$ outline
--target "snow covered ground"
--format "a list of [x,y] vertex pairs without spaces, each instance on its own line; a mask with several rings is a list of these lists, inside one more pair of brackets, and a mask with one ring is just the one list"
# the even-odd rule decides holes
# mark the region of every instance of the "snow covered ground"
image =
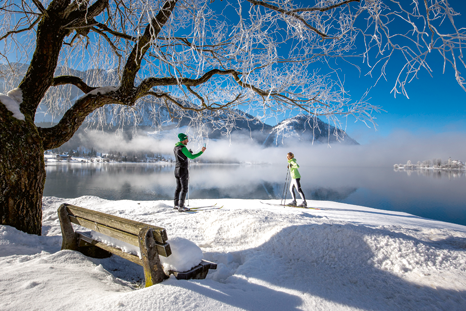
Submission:
[[[45,197],[43,201],[43,236],[28,235],[8,226],[0,226],[0,310],[241,310],[466,310],[466,227],[422,218],[408,214],[325,201],[308,201],[309,206],[319,206],[321,210],[303,209],[264,205],[256,200],[191,200],[191,206],[200,206],[217,202],[223,209],[190,214],[174,212],[169,201],[111,201],[87,196],[74,199]],[[206,280],[177,281],[173,276],[162,283],[148,288],[139,287],[143,279],[142,267],[114,256],[106,259],[92,259],[73,251],[60,251],[61,235],[56,209],[64,202],[167,228],[168,238],[184,238],[193,242],[203,250],[203,258],[218,263],[218,270],[211,270]]]

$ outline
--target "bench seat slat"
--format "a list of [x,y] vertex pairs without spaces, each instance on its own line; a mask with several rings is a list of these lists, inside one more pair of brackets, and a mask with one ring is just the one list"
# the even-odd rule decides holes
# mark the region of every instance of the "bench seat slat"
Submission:
[[113,247],[101,242],[95,240],[91,238],[81,234],[78,234],[79,244],[80,247],[85,246],[93,245],[105,250],[113,254],[128,260],[141,266],[142,266],[142,260],[136,255],[132,255],[134,254],[127,253],[117,248]]
[[133,234],[138,235],[140,229],[144,227],[151,227],[154,231],[154,239],[159,243],[163,244],[168,240],[165,228],[163,228],[143,223],[136,221],[123,218],[91,210],[68,204],[66,206],[70,216],[80,217],[92,222],[100,223],[113,228],[118,228],[125,231]]
[[103,225],[99,223],[93,222],[83,218],[79,217],[70,216],[70,220],[71,222],[97,232],[119,240],[124,242],[135,246],[139,246],[137,236],[120,230]]
[[[88,220],[80,217],[72,216],[68,216],[71,222],[84,227],[103,234],[108,236],[119,240],[134,246],[139,247],[139,243],[137,235],[132,234],[110,227],[94,222]],[[171,253],[171,249],[168,243],[162,244],[156,244],[157,250],[160,256],[168,257]]]

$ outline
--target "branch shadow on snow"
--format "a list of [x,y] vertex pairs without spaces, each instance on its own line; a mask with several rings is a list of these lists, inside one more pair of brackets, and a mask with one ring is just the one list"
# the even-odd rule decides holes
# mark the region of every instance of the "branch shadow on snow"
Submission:
[[360,210],[352,209],[332,208],[323,207],[322,210],[329,211],[345,212],[360,213],[364,213],[380,215],[384,215],[392,217],[395,216],[395,217],[419,219],[427,219],[424,217],[408,214],[405,215],[393,214],[394,211],[391,213],[378,212],[372,211]]
[[[210,272],[206,280],[177,281],[173,276],[162,284],[178,287],[212,299],[221,303],[246,310],[270,310],[271,306],[276,310],[291,310],[312,309],[312,307],[335,308],[347,306],[365,310],[418,310],[428,306],[433,309],[462,310],[466,300],[466,291],[423,285],[435,283],[435,277],[428,274],[437,270],[436,263],[446,257],[445,252],[463,251],[466,247],[466,239],[449,237],[440,241],[423,241],[406,234],[383,229],[376,229],[349,224],[340,225],[322,224],[293,226],[285,228],[273,236],[265,243],[255,248],[229,253],[205,253],[205,258],[218,263],[218,269]],[[108,259],[99,260],[99,263],[116,277],[134,285],[143,283],[143,273],[141,267],[114,256]],[[409,275],[420,281],[416,283],[407,280]]]
[[[257,247],[231,253],[205,253],[205,258],[218,263],[218,269],[210,272],[206,280],[177,281],[173,276],[159,286],[175,286],[212,299],[223,304],[247,310],[292,310],[311,309],[315,307],[327,309],[344,306],[367,310],[418,310],[426,307],[443,310],[462,310],[466,301],[466,292],[440,287],[451,281],[446,280],[435,288],[424,284],[436,284],[436,271],[442,268],[441,261],[448,261],[450,255],[453,262],[460,262],[453,252],[462,251],[466,248],[466,239],[451,236],[434,241],[424,241],[409,235],[384,229],[376,229],[350,224],[312,224],[292,226],[283,229],[263,244]],[[137,289],[144,281],[142,267],[116,256],[105,259],[90,259],[127,285]],[[24,254],[43,250],[43,246],[49,247],[50,252],[58,248],[60,237],[36,237],[40,249],[23,249]],[[19,246],[23,237],[14,232]],[[15,229],[4,226],[4,235]],[[414,276],[417,283],[408,281],[407,275]],[[186,295],[178,291],[177,295]],[[158,291],[156,285],[152,290]],[[429,276],[430,271],[435,275]]]
[[[182,288],[185,290],[192,291],[225,304],[248,310],[268,310],[271,303],[276,306],[276,310],[290,310],[297,309],[302,303],[301,299],[292,295],[271,289],[265,286],[252,283],[245,274],[228,275],[228,281],[216,281],[209,277],[204,280],[177,280],[173,275],[167,280],[160,284],[154,285],[154,287],[168,285]],[[144,284],[144,278],[143,269],[138,265],[123,259],[117,256],[111,256],[110,258],[102,259],[88,258],[96,264],[101,264],[103,268],[123,283],[129,284],[133,289],[143,288]],[[173,295],[178,295],[180,291],[173,291]],[[264,301],[267,301],[263,308],[260,303]],[[157,291],[156,287],[150,289]],[[240,260],[238,256],[235,260]]]
[[[209,285],[212,289],[208,290],[199,283],[199,293],[232,306],[248,310],[275,309],[298,310],[311,308],[310,301],[314,301],[318,305],[325,301],[324,309],[342,305],[367,310],[418,310],[427,306],[436,309],[462,310],[466,301],[466,291],[423,285],[435,282],[435,277],[428,274],[437,270],[435,265],[445,254],[438,254],[440,250],[454,251],[463,250],[466,245],[466,238],[450,238],[441,242],[426,242],[405,234],[382,229],[375,229],[347,224],[343,225],[316,224],[288,227],[276,234],[267,242],[256,248],[228,254],[214,253],[207,253],[205,258],[219,262],[219,270],[211,275]],[[216,274],[224,274],[228,267],[232,267],[232,275],[220,277]],[[187,286],[180,282],[180,286],[195,290],[194,284]],[[418,283],[408,281],[409,276],[419,281]],[[222,261],[222,256],[231,258]]]
[[[466,300],[466,292],[446,288],[425,286],[435,281],[435,275],[430,277],[428,272],[437,270],[436,263],[448,257],[448,252],[463,251],[466,247],[466,239],[449,236],[432,241],[421,240],[409,235],[380,228],[376,229],[350,224],[311,224],[291,226],[283,229],[260,246],[236,252],[225,253],[205,252],[205,258],[218,263],[218,269],[210,272],[206,280],[177,281],[173,277],[161,284],[179,287],[202,295],[227,305],[247,310],[270,310],[271,306],[276,310],[291,310],[312,309],[310,301],[324,308],[348,306],[365,310],[416,310],[429,306],[434,309],[462,310]],[[133,288],[138,288],[144,281],[143,270],[140,266],[116,256],[105,259],[91,259],[95,264],[99,264],[114,276]],[[52,252],[59,250],[61,237],[44,237],[36,237],[39,248],[21,250],[23,254],[39,252],[45,248]],[[418,283],[407,281],[406,274],[417,274]],[[18,245],[23,238],[31,239],[29,235],[19,233],[16,237]]]

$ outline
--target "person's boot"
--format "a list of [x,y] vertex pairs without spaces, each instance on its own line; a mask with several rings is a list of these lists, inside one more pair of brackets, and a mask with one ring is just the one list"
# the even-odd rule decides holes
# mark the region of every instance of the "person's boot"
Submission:
[[172,208],[177,209],[179,208],[179,200],[175,199],[174,202],[174,207]]
[[299,205],[298,206],[298,207],[302,207],[306,208],[307,206],[307,202],[305,200]]
[[180,200],[178,210],[180,212],[185,212],[190,210],[190,209],[184,206],[184,200]]
[[294,200],[292,201],[285,205],[290,206],[296,206],[297,204],[296,200]]

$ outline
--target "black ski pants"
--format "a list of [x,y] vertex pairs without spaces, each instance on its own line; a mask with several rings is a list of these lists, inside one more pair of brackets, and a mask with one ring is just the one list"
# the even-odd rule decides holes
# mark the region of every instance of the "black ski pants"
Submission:
[[302,200],[306,202],[304,194],[301,188],[300,179],[301,178],[296,178],[298,179],[291,179],[290,187],[290,191],[292,195],[293,200],[296,201],[296,196],[294,190],[296,188],[301,197]]
[[179,168],[175,168],[176,188],[174,196],[174,205],[177,206],[184,207],[184,204],[188,190],[189,175],[189,171],[186,169]]

